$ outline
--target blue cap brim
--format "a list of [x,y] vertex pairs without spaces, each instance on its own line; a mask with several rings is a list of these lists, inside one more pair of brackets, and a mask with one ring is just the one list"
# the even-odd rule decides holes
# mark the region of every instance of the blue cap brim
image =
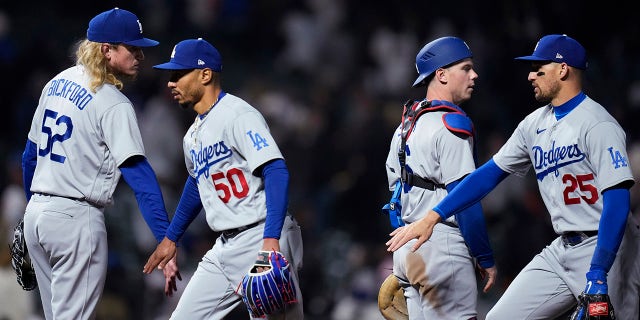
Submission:
[[160,43],[158,41],[146,38],[142,38],[137,40],[122,42],[124,44],[137,47],[149,47],[156,46]]
[[194,68],[190,66],[186,66],[182,65],[172,62],[166,62],[168,63],[164,63],[153,66],[154,69],[169,70],[181,70],[194,69]]
[[531,56],[524,56],[513,58],[516,60],[534,61],[551,61],[551,60],[530,55]]

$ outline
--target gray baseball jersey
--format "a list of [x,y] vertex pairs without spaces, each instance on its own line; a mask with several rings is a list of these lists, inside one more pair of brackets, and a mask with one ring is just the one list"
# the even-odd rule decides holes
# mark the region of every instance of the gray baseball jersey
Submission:
[[[598,230],[600,217],[603,209],[602,191],[627,180],[634,180],[628,164],[624,131],[613,117],[598,103],[587,97],[580,104],[560,120],[556,119],[552,107],[546,106],[537,109],[523,120],[506,143],[492,159],[504,171],[522,176],[533,166],[542,198],[551,217],[551,221],[556,232]],[[584,290],[585,280],[598,238],[592,237],[575,246],[565,245],[560,237],[546,247],[522,270],[487,316],[487,319],[502,319],[555,318],[575,305],[576,297]],[[638,319],[638,274],[639,263],[636,257],[640,238],[638,227],[630,218],[621,245],[607,279],[610,296],[618,319]]]
[[130,100],[113,85],[104,85],[95,93],[90,92],[87,87],[89,77],[82,66],[75,66],[63,71],[51,80],[44,88],[27,137],[38,145],[38,159],[31,188],[32,192],[85,200],[100,206],[112,203],[112,196],[120,177],[120,173],[117,167],[128,158],[135,155],[144,155],[144,149],[134,110]]
[[207,221],[212,230],[217,231],[237,228],[266,219],[266,201],[263,182],[260,172],[254,173],[257,168],[272,159],[282,159],[283,157],[271,134],[264,118],[258,111],[243,100],[227,93],[205,117],[197,117],[184,137],[183,143],[186,166],[189,174],[197,180],[201,199],[206,213]]
[[[107,235],[104,220],[104,206],[112,202],[112,195],[120,177],[118,166],[132,155],[145,155],[133,108],[129,100],[114,85],[104,84],[95,93],[88,90],[89,77],[82,66],[74,66],[59,73],[44,87],[27,138],[37,145],[37,161],[31,187],[32,196],[27,206],[24,217],[26,242],[36,270],[44,312],[47,319],[55,317],[67,319],[93,319],[105,283],[108,258]],[[60,263],[56,257],[61,257],[77,263]]]
[[633,180],[631,169],[626,162],[628,158],[626,150],[625,133],[615,119],[599,104],[587,97],[583,102],[560,121],[556,120],[553,109],[547,106],[538,109],[522,120],[510,138],[492,159],[504,171],[522,176],[533,166],[542,198],[549,212],[554,229],[558,234],[567,231],[597,230],[603,206],[601,192],[606,189],[627,180]]
[[[417,121],[413,131],[406,143],[410,152],[406,158],[406,163],[416,175],[430,180],[436,183],[446,185],[461,178],[475,170],[475,165],[473,155],[473,137],[462,139],[452,133],[444,126],[442,118],[445,112],[437,111],[423,114]],[[415,222],[425,216],[428,211],[439,203],[447,194],[446,189],[438,188],[434,191],[413,187],[407,193],[403,192],[401,199],[402,203],[402,218],[407,223]],[[401,142],[401,130],[399,126],[394,133],[386,163],[387,176],[390,190],[393,190],[395,184],[400,178],[400,167],[398,153]],[[455,222],[454,218],[450,217],[448,221]]]
[[[399,279],[404,290],[408,309],[411,319],[469,319],[477,315],[477,286],[473,259],[459,228],[443,224],[437,224],[430,239],[415,252],[411,252],[409,248],[415,244],[415,239],[408,242],[393,254],[393,272]],[[414,174],[440,184],[446,185],[459,179],[472,172],[475,168],[473,153],[473,137],[462,139],[448,130],[443,123],[443,111],[423,113],[417,120],[414,129],[407,141],[407,151],[406,164]],[[447,195],[447,189],[437,188],[433,191],[417,187],[413,187],[408,191],[404,190],[401,197],[402,209],[402,217],[405,223],[412,223],[424,217],[428,211]],[[401,144],[400,127],[394,133],[386,163],[387,174],[390,191],[400,178],[400,168],[398,151]],[[455,217],[450,217],[448,221],[455,224]]]

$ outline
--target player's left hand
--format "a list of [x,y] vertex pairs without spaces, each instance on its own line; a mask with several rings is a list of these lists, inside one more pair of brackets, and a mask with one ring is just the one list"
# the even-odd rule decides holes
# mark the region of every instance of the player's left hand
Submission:
[[178,266],[177,261],[177,254],[165,265],[166,266],[162,269],[165,277],[165,287],[164,291],[165,295],[169,297],[173,296],[173,292],[177,292],[177,280],[181,281],[182,279]]
[[[263,240],[263,244],[262,248],[260,252],[271,252],[273,251],[280,252],[280,250],[279,239],[273,238],[264,238]],[[256,266],[256,272],[263,272],[269,270],[270,268],[267,263],[267,265],[261,266]],[[258,259],[260,259],[260,254],[259,252],[257,260]]]
[[587,281],[585,289],[578,299],[578,304],[570,319],[573,320],[578,320],[595,319],[596,317],[599,319],[616,319],[613,307],[608,294],[608,288],[606,279],[607,275],[606,272],[599,270],[588,271],[586,275]]
[[480,274],[481,280],[486,281],[486,282],[482,292],[487,293],[490,288],[494,285],[497,277],[497,268],[495,265],[491,267],[487,268],[484,268],[477,264],[477,268]]
[[176,243],[165,237],[158,245],[155,250],[151,255],[148,260],[143,269],[143,273],[149,274],[157,267],[158,269],[162,269],[176,256],[177,248]]
[[437,223],[441,221],[440,215],[431,209],[424,218],[396,229],[389,235],[392,237],[386,244],[388,246],[387,250],[391,252],[395,251],[412,239],[417,239],[417,241],[410,250],[415,251],[425,242],[431,237],[434,228]]

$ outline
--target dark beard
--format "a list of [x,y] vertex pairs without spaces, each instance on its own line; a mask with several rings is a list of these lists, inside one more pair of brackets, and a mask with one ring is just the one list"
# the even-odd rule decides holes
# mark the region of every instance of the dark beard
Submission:
[[190,102],[187,102],[183,103],[179,103],[179,105],[183,110],[192,109],[194,106],[194,104]]

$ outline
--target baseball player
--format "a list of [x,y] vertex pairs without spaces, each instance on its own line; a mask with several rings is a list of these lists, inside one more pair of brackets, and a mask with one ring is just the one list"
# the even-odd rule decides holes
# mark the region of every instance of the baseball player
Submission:
[[222,90],[221,85],[222,59],[217,49],[204,39],[200,38],[181,41],[174,48],[169,62],[153,66],[158,69],[171,71],[168,86],[174,98],[182,108],[193,109],[198,115],[184,136],[183,145],[186,167],[189,174],[174,216],[165,237],[148,260],[143,272],[149,273],[156,267],[163,268],[167,260],[176,255],[176,245],[189,225],[204,207],[209,228],[220,233],[213,246],[203,257],[180,299],[170,319],[222,319],[244,301],[237,290],[256,259],[259,250],[281,252],[288,261],[295,280],[298,302],[281,314],[287,319],[303,319],[302,297],[298,282],[298,271],[301,267],[303,250],[300,226],[287,211],[289,173],[282,154],[270,133],[267,123],[259,111],[240,98]]
[[638,313],[638,258],[638,223],[628,218],[630,204],[629,189],[634,183],[626,152],[625,133],[616,120],[599,104],[582,91],[582,75],[587,66],[586,52],[583,46],[567,35],[554,34],[542,37],[537,44],[532,55],[516,58],[532,63],[528,78],[531,83],[536,100],[547,104],[533,112],[520,122],[511,137],[491,159],[468,177],[420,221],[391,234],[392,238],[387,242],[388,250],[395,251],[408,241],[417,238],[411,249],[416,250],[431,237],[439,221],[443,221],[467,206],[478,201],[511,173],[522,176],[533,167],[542,198],[551,217],[551,222],[558,237],[530,261],[518,275],[488,314],[486,319],[554,319],[572,309],[581,293],[589,295],[609,294],[618,319],[638,319]]
[[[143,37],[141,24],[136,15],[126,10],[116,8],[96,15],[89,23],[86,38],[78,43],[76,65],[61,72],[48,82],[42,91],[32,122],[22,160],[25,192],[29,200],[24,217],[25,239],[35,268],[38,285],[46,319],[93,319],[105,282],[107,267],[107,237],[104,219],[104,208],[113,202],[112,196],[121,175],[135,193],[142,214],[158,241],[162,240],[169,222],[162,195],[154,172],[145,157],[143,145],[131,102],[120,90],[123,86],[122,78],[135,78],[144,56],[141,48],[158,45],[157,41]],[[169,275],[167,286],[175,282],[177,267],[172,260],[174,274]]]
[[[416,56],[416,65],[419,75],[412,87],[426,86],[426,97],[422,101],[406,103],[402,124],[394,132],[386,164],[390,191],[401,180],[402,221],[408,226],[420,220],[430,209],[455,188],[461,179],[475,170],[474,141],[474,131],[472,122],[458,105],[470,99],[478,75],[474,69],[471,50],[462,39],[455,37],[442,37],[425,45]],[[493,286],[497,272],[487,234],[481,205],[477,203],[466,210],[469,214],[452,217],[435,227],[433,239],[413,253],[410,249],[411,243],[399,247],[393,255],[393,271],[403,288],[410,319],[476,319],[477,287],[475,266],[488,278],[484,288],[485,292]]]

